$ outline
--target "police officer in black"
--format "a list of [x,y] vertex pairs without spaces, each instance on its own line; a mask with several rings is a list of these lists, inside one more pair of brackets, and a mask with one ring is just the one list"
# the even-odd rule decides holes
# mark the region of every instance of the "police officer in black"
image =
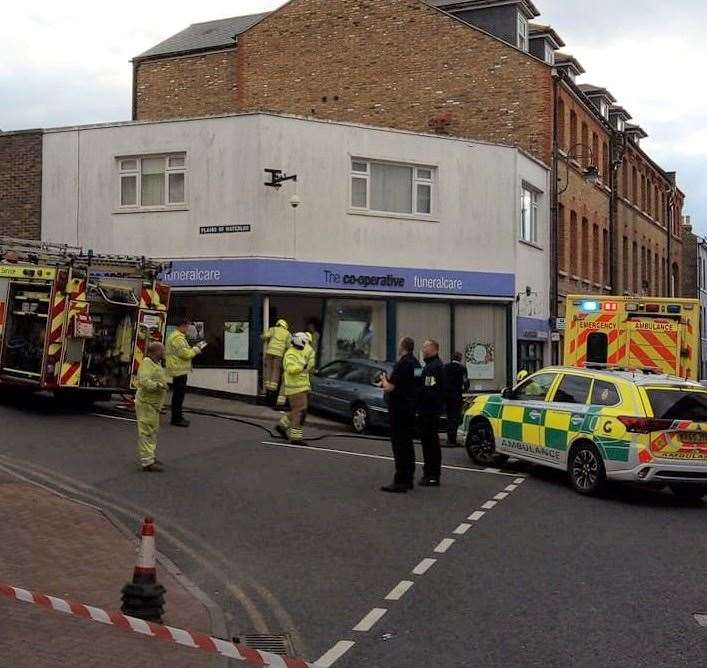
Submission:
[[422,350],[425,365],[422,371],[422,384],[418,411],[420,431],[424,460],[423,477],[418,481],[419,486],[432,487],[440,486],[442,460],[439,436],[440,418],[445,409],[445,380],[444,365],[439,356],[439,343],[433,340],[427,340],[424,344]]
[[414,340],[408,337],[401,340],[399,349],[400,357],[389,378],[384,372],[381,378],[381,383],[386,395],[388,405],[392,447],[395,461],[395,476],[392,484],[381,487],[382,491],[390,493],[405,493],[414,487],[415,455],[413,439],[414,434],[415,414],[418,396],[420,368],[420,364],[413,353],[415,346]]
[[463,355],[459,352],[455,352],[452,357],[452,361],[445,365],[445,393],[448,434],[446,447],[457,447],[457,431],[461,422],[464,392],[468,391],[470,385],[467,368],[463,363]]

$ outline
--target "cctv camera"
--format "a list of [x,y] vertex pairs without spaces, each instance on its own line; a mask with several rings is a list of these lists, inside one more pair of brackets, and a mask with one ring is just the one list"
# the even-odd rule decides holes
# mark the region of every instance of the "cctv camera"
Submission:
[[289,201],[292,208],[297,208],[302,202],[301,198],[297,195],[296,194],[292,196],[291,197]]

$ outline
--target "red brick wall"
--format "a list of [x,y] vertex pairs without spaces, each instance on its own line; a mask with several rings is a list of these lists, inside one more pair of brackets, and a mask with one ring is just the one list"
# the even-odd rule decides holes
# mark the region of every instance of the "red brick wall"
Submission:
[[245,110],[273,110],[417,131],[430,131],[431,119],[445,118],[448,133],[517,145],[549,163],[552,143],[552,70],[545,64],[417,0],[294,0],[238,38],[238,108]]
[[191,56],[167,58],[136,63],[136,84],[135,88],[136,120],[154,120],[236,112],[236,51],[231,49],[222,51]]
[[41,233],[42,179],[42,130],[32,130],[23,132],[9,133],[0,133],[0,235],[31,239],[40,239]]

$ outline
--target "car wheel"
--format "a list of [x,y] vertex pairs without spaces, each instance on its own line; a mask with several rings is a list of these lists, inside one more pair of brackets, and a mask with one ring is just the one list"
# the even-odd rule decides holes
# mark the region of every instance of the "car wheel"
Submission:
[[598,494],[604,486],[606,481],[606,472],[602,457],[592,442],[581,442],[573,447],[570,454],[568,469],[571,483],[578,493],[589,496]]
[[351,427],[356,434],[363,434],[368,431],[370,424],[370,419],[369,412],[366,406],[362,404],[357,404],[352,408],[351,419]]
[[505,455],[501,455],[496,452],[495,443],[495,439],[491,425],[485,421],[478,421],[471,424],[468,433],[466,443],[466,447],[469,458],[476,464],[483,467],[498,466],[504,464],[509,458]]
[[689,501],[700,501],[707,493],[707,486],[698,485],[671,484],[670,488],[673,494],[682,500]]

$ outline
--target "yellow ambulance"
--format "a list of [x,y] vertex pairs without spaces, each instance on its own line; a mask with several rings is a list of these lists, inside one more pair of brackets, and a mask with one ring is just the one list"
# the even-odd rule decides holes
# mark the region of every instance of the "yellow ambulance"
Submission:
[[697,380],[700,366],[700,301],[692,299],[670,298],[642,298],[598,296],[568,296],[566,302],[564,364],[571,367],[647,369],[690,380]]

